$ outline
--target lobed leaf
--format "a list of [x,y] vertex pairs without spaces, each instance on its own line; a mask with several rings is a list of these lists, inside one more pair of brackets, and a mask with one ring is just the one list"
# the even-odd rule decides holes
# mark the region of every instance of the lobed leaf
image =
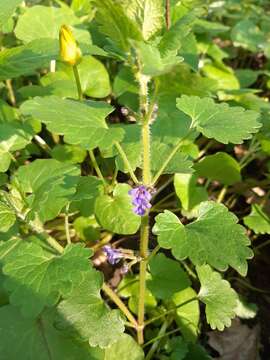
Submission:
[[158,241],[161,246],[168,249],[172,249],[172,253],[177,259],[182,260],[188,257],[194,264],[199,265],[206,263],[221,271],[225,271],[230,265],[243,276],[247,273],[247,264],[246,259],[252,258],[253,254],[251,250],[248,246],[251,243],[245,233],[245,229],[241,225],[237,224],[238,219],[224,205],[208,201],[199,204],[198,213],[198,219],[191,223],[184,226],[177,217],[171,212],[167,210],[156,217],[156,223],[152,231],[158,235]]
[[189,96],[183,95],[182,97],[177,99],[177,107],[192,118],[192,126],[194,127],[204,135],[209,138],[214,138],[218,141],[225,144],[229,143],[229,142],[237,144],[242,143],[243,140],[250,139],[253,133],[257,132],[261,125],[258,121],[259,114],[257,112],[250,110],[246,110],[241,107],[231,107],[227,104],[223,103],[221,104],[217,104],[210,98],[200,98],[196,96]]
[[220,274],[214,271],[207,265],[202,265],[204,266],[197,267],[197,271],[201,286],[198,296],[201,301],[205,303],[206,307],[206,313],[207,321],[210,325],[212,329],[224,330],[224,327],[229,327],[231,324],[231,319],[235,317],[235,310],[237,303],[237,296],[234,290],[230,287],[230,283],[227,281],[222,279]]
[[113,142],[122,138],[122,131],[119,129],[108,129],[104,118],[113,111],[112,107],[106,103],[90,101],[80,102],[73,100],[65,99],[55,96],[49,96],[47,97],[37,97],[32,100],[27,101],[22,104],[21,110],[24,115],[30,115],[37,118],[44,123],[50,131],[64,136],[66,142],[75,145],[80,145],[89,150],[99,146],[104,148],[112,146]]
[[7,289],[11,292],[10,299],[10,303],[20,307],[23,314],[27,317],[35,317],[40,314],[45,307],[50,307],[54,305],[59,301],[60,295],[67,295],[77,283],[81,281],[83,272],[88,272],[90,251],[78,245],[71,245],[67,246],[62,255],[56,255],[43,249],[38,244],[25,242],[20,244],[19,251],[11,251],[6,259],[4,256],[3,274],[7,277],[5,283]]

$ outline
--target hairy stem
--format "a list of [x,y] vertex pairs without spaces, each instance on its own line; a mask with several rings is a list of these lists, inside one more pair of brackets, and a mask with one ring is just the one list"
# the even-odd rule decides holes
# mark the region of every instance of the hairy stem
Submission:
[[[143,185],[151,185],[151,176],[150,153],[150,127],[152,110],[148,102],[148,86],[149,78],[139,74],[138,78],[140,86],[140,107],[141,111],[142,133],[143,161]],[[138,315],[138,322],[137,335],[139,344],[143,344],[144,340],[144,328],[145,306],[146,277],[147,269],[149,234],[149,216],[147,213],[142,219],[140,233],[140,256],[141,258],[139,276],[139,292]]]

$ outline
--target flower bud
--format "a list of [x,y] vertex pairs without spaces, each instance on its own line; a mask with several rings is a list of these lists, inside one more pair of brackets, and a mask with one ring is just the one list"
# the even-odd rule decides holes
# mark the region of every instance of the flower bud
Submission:
[[60,51],[60,55],[62,60],[67,63],[73,66],[78,64],[80,61],[82,56],[80,48],[79,48],[72,32],[68,26],[64,25],[62,25],[59,33]]

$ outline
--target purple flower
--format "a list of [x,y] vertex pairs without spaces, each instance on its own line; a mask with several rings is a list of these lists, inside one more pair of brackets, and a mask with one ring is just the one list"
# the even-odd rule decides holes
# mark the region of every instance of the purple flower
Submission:
[[136,214],[140,216],[144,216],[147,210],[147,209],[151,208],[151,206],[150,201],[152,196],[150,191],[143,185],[141,185],[129,191],[129,195],[133,196],[132,197],[132,203],[134,206],[133,210],[135,214]]
[[114,265],[120,261],[123,257],[123,255],[119,250],[111,248],[111,247],[107,245],[102,248],[107,257],[108,262],[112,265]]

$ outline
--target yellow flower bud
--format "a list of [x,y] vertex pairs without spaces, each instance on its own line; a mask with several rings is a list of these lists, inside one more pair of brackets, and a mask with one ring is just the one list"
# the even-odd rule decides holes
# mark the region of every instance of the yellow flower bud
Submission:
[[62,25],[59,33],[60,51],[60,55],[62,60],[67,63],[73,66],[78,64],[81,59],[82,55],[80,48],[78,46],[74,36],[72,32],[68,26],[64,25]]

